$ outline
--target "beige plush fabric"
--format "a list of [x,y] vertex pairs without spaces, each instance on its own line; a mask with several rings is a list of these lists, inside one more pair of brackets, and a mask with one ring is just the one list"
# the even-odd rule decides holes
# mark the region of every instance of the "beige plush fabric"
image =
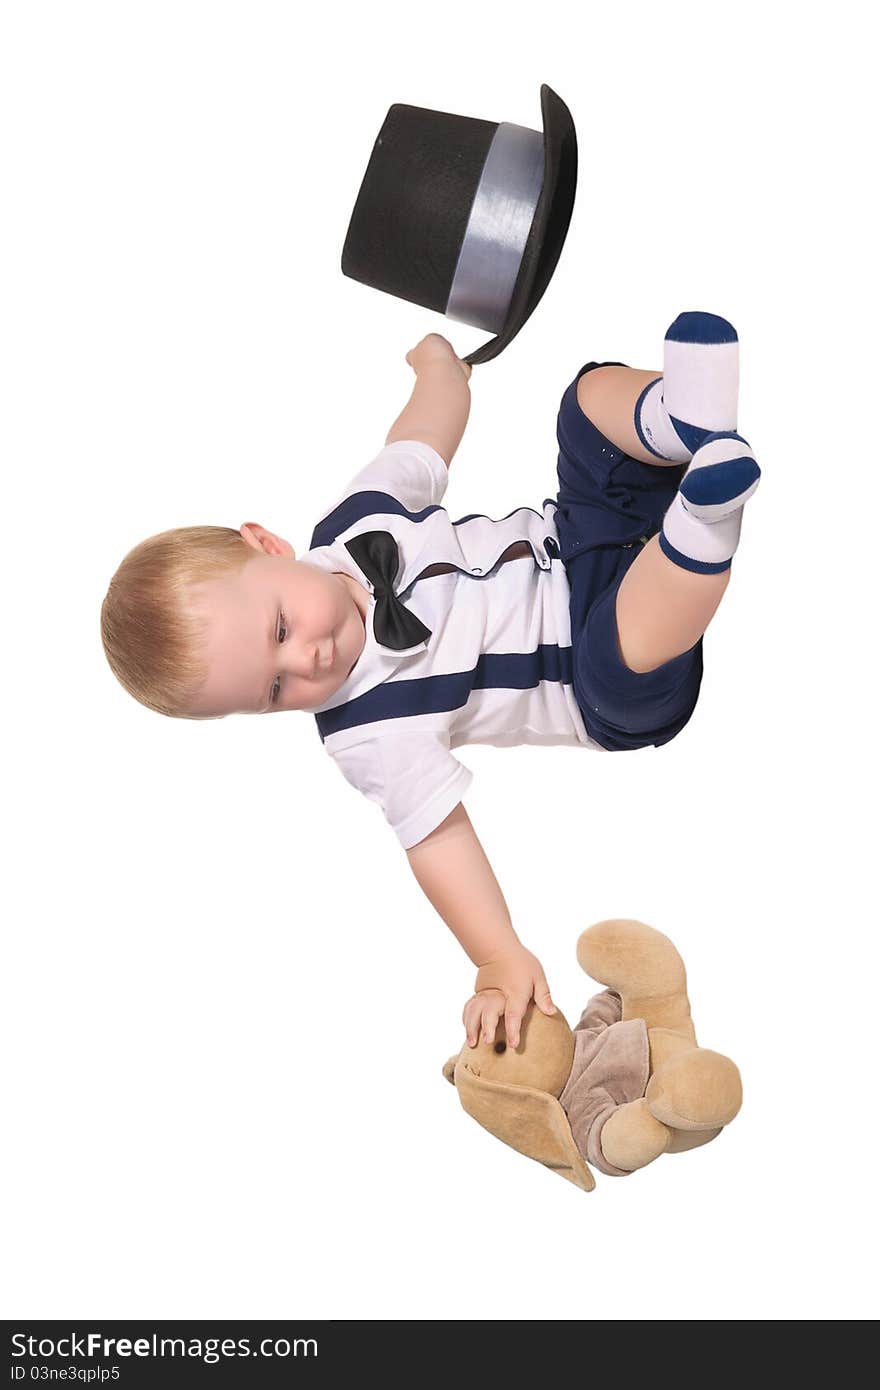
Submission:
[[621,1021],[623,1009],[620,994],[606,989],[591,999],[574,1030],[575,1050],[571,1073],[558,1099],[567,1115],[576,1147],[586,1161],[610,1176],[625,1176],[627,1171],[611,1164],[603,1153],[600,1140],[603,1126],[618,1107],[643,1097],[649,1079],[650,1053],[647,1028],[644,1020],[637,1018]]
[[494,1136],[588,1192],[595,1184],[586,1159],[607,1175],[620,1176],[637,1171],[664,1154],[677,1154],[709,1142],[735,1117],[742,1100],[742,1081],[732,1060],[697,1046],[688,997],[685,966],[671,940],[646,924],[624,918],[600,922],[580,934],[577,957],[585,971],[607,988],[590,1000],[573,1032],[560,1012],[548,1017],[530,1003],[523,1020],[518,1048],[509,1047],[501,1020],[492,1040],[466,1046],[446,1063],[442,1073],[456,1088],[463,1109]]
[[481,1126],[518,1151],[534,1159],[586,1191],[594,1189],[595,1180],[575,1145],[568,1120],[559,1102],[554,1096],[527,1086],[515,1086],[487,1079],[474,1071],[466,1060],[459,1058],[454,1070],[454,1082],[462,1106]]

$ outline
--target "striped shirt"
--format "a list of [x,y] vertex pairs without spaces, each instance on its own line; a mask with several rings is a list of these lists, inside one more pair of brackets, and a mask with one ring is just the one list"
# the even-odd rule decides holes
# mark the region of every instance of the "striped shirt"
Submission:
[[573,692],[568,580],[558,552],[554,501],[544,502],[543,512],[521,507],[498,522],[475,514],[454,522],[440,505],[448,480],[447,466],[432,447],[409,440],[388,445],[352,481],[340,500],[316,527],[304,562],[354,577],[373,594],[373,587],[344,543],[373,530],[392,534],[400,557],[393,592],[430,631],[428,638],[400,652],[380,644],[374,631],[375,597],[370,598],[364,650],[343,685],[315,713],[323,744],[350,783],[380,806],[405,849],[414,846],[440,824],[462,799],[473,775],[451,752],[463,744],[569,744],[593,748]]

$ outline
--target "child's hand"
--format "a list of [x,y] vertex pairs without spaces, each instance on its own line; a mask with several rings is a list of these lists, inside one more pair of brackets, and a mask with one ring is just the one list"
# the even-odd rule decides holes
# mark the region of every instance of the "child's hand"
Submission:
[[536,957],[520,945],[480,967],[476,981],[476,993],[466,1004],[462,1016],[469,1046],[475,1046],[480,1035],[485,1043],[491,1043],[494,1039],[498,1022],[502,1015],[508,1044],[515,1049],[519,1045],[521,1021],[532,998],[540,1010],[549,1016],[556,1012],[542,967]]
[[406,355],[406,361],[413,369],[417,375],[427,366],[438,361],[452,362],[461,370],[466,380],[470,378],[472,367],[457,356],[451,344],[439,334],[431,333],[426,336],[412,349]]

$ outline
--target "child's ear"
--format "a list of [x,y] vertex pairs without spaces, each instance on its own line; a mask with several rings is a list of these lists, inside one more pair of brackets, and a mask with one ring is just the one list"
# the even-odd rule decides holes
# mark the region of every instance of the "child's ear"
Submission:
[[243,539],[255,550],[270,555],[282,555],[295,559],[295,553],[290,543],[265,528],[257,523],[243,523],[239,529]]

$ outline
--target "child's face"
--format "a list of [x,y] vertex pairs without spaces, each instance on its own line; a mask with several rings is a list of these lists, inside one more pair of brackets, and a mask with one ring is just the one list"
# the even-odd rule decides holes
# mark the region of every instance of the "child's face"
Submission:
[[215,716],[238,712],[260,713],[278,710],[309,710],[324,703],[343,683],[363,650],[365,635],[364,617],[355,597],[355,581],[296,560],[288,546],[286,554],[255,553],[239,571],[195,585],[192,593],[200,613],[208,613],[208,676],[199,693],[193,715]]

